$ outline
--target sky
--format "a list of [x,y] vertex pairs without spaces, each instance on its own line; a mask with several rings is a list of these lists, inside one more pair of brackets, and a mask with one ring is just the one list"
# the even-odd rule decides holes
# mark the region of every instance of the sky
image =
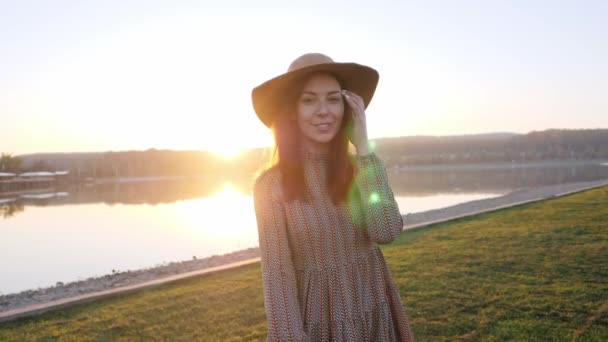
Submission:
[[321,52],[340,62],[355,62],[376,68],[381,77],[374,99],[366,112],[370,138],[419,135],[454,135],[499,132],[523,133],[554,128],[608,128],[608,1],[498,1],[388,1],[382,0],[368,1],[168,1],[120,0],[94,1],[16,1],[0,0],[0,152],[16,155],[40,152],[120,151],[149,149],[210,150],[229,155],[245,148],[271,145],[273,136],[257,118],[251,105],[251,90],[259,84],[286,71],[292,60],[306,52]]

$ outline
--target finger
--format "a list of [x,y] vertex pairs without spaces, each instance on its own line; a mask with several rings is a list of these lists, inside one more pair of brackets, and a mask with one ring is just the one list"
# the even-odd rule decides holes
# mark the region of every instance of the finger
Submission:
[[349,104],[353,105],[357,105],[358,107],[362,108],[362,106],[363,102],[359,96],[351,92],[349,92],[345,90],[342,91],[342,92],[345,98]]
[[359,105],[355,99],[348,94],[347,93],[343,93],[345,99],[348,105],[354,110],[358,109]]
[[347,93],[349,95],[354,97],[358,97],[359,95],[349,90],[345,89],[342,90]]
[[350,105],[352,115],[357,118],[360,116],[363,111],[362,107],[357,103],[353,101],[349,103],[349,107]]
[[362,98],[362,97],[355,93],[351,91],[344,89],[343,92],[350,97],[356,100],[358,103],[363,104],[364,102]]

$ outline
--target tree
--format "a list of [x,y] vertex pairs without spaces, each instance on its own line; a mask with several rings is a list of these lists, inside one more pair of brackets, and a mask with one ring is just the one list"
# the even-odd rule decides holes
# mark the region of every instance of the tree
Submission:
[[14,173],[20,172],[22,161],[20,158],[12,156],[11,154],[7,153],[2,153],[0,157],[0,172],[16,172]]
[[28,171],[32,172],[45,171],[54,171],[54,168],[49,165],[46,161],[42,160],[37,160],[29,169]]

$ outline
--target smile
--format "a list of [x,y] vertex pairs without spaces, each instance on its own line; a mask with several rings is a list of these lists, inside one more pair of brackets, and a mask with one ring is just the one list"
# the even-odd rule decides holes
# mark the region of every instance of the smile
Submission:
[[313,126],[314,126],[321,129],[327,129],[333,125],[333,122],[329,123],[321,123],[313,124]]

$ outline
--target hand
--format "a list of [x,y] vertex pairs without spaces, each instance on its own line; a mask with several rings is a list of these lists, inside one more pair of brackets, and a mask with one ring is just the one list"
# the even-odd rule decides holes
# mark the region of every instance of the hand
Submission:
[[358,95],[350,91],[343,89],[342,93],[347,103],[351,110],[353,121],[353,130],[351,140],[357,151],[357,155],[364,155],[369,153],[368,146],[368,141],[366,123],[365,105],[363,99]]

